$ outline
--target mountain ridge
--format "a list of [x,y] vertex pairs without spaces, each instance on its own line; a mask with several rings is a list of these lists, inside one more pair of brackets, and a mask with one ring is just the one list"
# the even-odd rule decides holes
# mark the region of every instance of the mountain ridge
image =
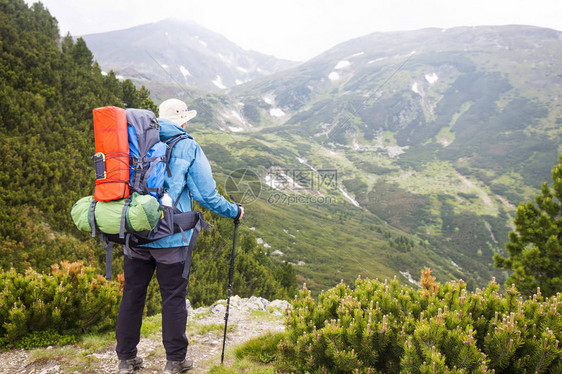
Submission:
[[246,51],[223,36],[207,29],[191,21],[180,21],[176,19],[163,20],[126,29],[85,35],[83,37],[100,65],[103,69],[114,70],[116,74],[140,82],[150,88],[153,82],[164,83],[178,83],[189,87],[219,92],[257,77],[282,70],[297,63],[280,59],[253,51]]

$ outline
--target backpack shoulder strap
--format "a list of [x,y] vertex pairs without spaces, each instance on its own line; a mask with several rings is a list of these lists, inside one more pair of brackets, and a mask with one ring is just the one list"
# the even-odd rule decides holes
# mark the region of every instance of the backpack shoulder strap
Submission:
[[170,177],[172,176],[171,171],[169,167],[169,163],[171,156],[172,151],[175,145],[180,141],[184,139],[193,139],[190,135],[186,134],[181,134],[170,138],[164,141],[164,142],[167,146],[165,158],[166,170],[169,178]]

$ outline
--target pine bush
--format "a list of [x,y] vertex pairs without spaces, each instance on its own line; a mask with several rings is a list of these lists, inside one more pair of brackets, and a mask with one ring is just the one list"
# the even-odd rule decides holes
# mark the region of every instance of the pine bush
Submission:
[[508,254],[507,259],[498,254],[494,254],[494,263],[496,267],[513,271],[507,279],[507,284],[515,284],[524,295],[532,294],[533,290],[540,286],[546,296],[554,295],[562,290],[562,159],[562,153],[559,157],[559,164],[554,166],[552,173],[553,182],[551,188],[546,181],[542,185],[540,193],[535,196],[534,203],[530,201],[519,204],[514,221],[515,230],[509,233],[509,242],[505,243]]
[[[13,269],[0,272],[0,343],[5,346],[18,346],[32,344],[35,340],[42,341],[41,335],[36,335],[38,331],[51,330],[64,335],[106,330],[114,326],[120,299],[119,286],[117,282],[106,281],[94,268],[83,266],[82,262],[63,262],[59,265],[53,265],[51,274],[41,274],[29,268],[23,275]],[[36,338],[30,340],[30,336]]]
[[399,284],[397,280],[383,282],[358,278],[353,289],[342,282],[332,289],[322,292],[315,301],[305,285],[296,297],[287,319],[287,338],[279,345],[281,357],[276,363],[280,370],[303,373],[557,373],[562,373],[562,351],[559,345],[562,333],[562,302],[559,294],[548,298],[543,297],[539,290],[532,297],[522,298],[514,286],[501,295],[498,284],[493,281],[484,289],[468,292],[462,280],[441,285],[435,283],[427,270],[422,277],[422,289],[415,289]]

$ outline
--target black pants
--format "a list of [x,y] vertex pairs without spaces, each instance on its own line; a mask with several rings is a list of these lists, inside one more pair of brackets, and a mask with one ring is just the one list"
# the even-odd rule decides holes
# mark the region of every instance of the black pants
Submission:
[[147,260],[124,256],[124,269],[125,283],[117,320],[116,333],[117,344],[116,351],[119,359],[124,360],[136,357],[137,353],[137,345],[140,339],[140,332],[148,285],[156,268],[162,301],[162,326],[163,342],[168,360],[181,361],[186,357],[188,342],[185,332],[187,319],[186,298],[188,280],[181,277],[185,265],[180,262],[171,264],[158,263],[154,258]]

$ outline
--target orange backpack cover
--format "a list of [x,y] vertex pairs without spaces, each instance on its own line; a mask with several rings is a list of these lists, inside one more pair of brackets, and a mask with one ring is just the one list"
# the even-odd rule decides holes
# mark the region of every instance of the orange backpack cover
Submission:
[[124,109],[112,106],[107,106],[94,109],[93,114],[96,154],[94,158],[96,165],[96,174],[94,199],[98,201],[109,201],[129,197],[129,152],[128,135],[126,113]]

